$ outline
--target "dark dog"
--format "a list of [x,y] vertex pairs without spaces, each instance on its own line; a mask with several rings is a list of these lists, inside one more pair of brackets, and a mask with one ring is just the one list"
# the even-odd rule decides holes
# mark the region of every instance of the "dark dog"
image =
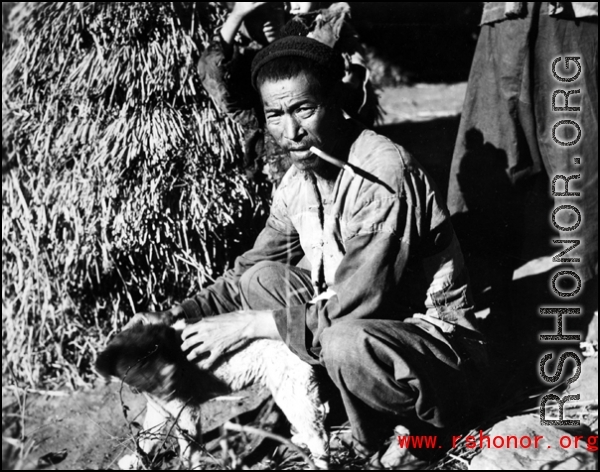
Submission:
[[[189,361],[181,350],[181,331],[186,327],[182,321],[171,327],[163,324],[153,325],[139,323],[119,334],[98,357],[95,367],[103,377],[115,377],[146,394],[148,401],[148,410],[143,426],[145,431],[155,434],[144,435],[138,447],[146,454],[150,454],[159,442],[156,433],[171,419],[177,419],[177,431],[181,457],[191,469],[199,464],[202,453],[201,446],[200,405],[209,399],[245,388],[258,382],[270,390],[276,402],[298,433],[292,440],[296,444],[308,447],[319,467],[327,468],[329,457],[329,446],[324,424],[327,409],[322,401],[316,376],[312,367],[300,360],[280,341],[262,340],[254,341],[244,348],[225,356],[209,371],[203,370]],[[142,464],[141,458],[136,455],[124,458],[118,465],[125,470],[139,469]]]

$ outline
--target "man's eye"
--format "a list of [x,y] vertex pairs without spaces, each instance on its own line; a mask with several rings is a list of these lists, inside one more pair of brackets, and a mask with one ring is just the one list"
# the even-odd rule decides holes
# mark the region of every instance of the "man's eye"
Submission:
[[304,118],[308,118],[314,114],[317,108],[313,107],[302,107],[297,110],[296,113],[299,117]]
[[271,114],[273,115],[266,115],[266,120],[270,123],[276,123],[280,120],[280,116],[275,114]]

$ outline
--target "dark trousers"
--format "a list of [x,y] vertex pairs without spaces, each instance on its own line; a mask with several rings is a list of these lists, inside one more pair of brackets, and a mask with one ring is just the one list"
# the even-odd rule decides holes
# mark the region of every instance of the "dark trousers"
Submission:
[[[321,363],[340,392],[352,429],[353,438],[365,449],[375,451],[381,446],[381,442],[392,435],[394,426],[401,424],[413,430],[430,426],[430,433],[436,429],[463,424],[484,401],[476,392],[483,373],[474,366],[483,358],[481,341],[469,336],[447,339],[434,325],[418,320],[399,321],[370,319],[350,322],[340,321],[324,331],[321,340],[322,350]],[[310,273],[298,268],[270,262],[259,264],[243,275],[240,284],[243,309],[262,310],[273,310],[305,304],[314,297]],[[222,306],[223,313],[241,309],[234,306]]]
[[[577,240],[582,243],[565,258],[580,258],[575,267],[583,282],[591,282],[574,302],[582,304],[585,296],[597,299],[598,247],[598,19],[575,20],[549,17],[543,2],[529,3],[528,18],[509,20],[483,26],[473,64],[452,165],[447,206],[453,215],[453,223],[466,257],[476,293],[491,285],[493,294],[492,311],[514,312],[510,287],[515,268],[533,259],[562,252],[573,244],[553,244],[553,240]],[[576,231],[559,231],[551,223],[553,209],[565,204],[576,207],[582,215],[582,223]],[[575,146],[562,146],[553,141],[553,128],[560,120],[571,120],[581,126],[582,138]],[[579,175],[581,179],[570,181],[569,192],[581,192],[581,197],[551,197],[551,185],[557,175],[568,177]],[[569,107],[580,107],[579,111],[552,111],[553,94],[559,90],[580,92],[569,97]],[[562,59],[556,67],[558,75],[566,78],[576,76],[577,64],[571,62],[569,70],[565,69],[566,57],[578,57],[582,68],[581,76],[571,83],[560,82],[553,75],[552,67],[555,60]],[[574,141],[578,135],[575,127],[562,125],[556,133],[563,142]],[[563,227],[574,225],[577,219],[575,212],[563,211],[556,218]],[[560,93],[556,96],[556,107],[565,107],[565,95]],[[558,181],[556,191],[564,192],[564,181]]]

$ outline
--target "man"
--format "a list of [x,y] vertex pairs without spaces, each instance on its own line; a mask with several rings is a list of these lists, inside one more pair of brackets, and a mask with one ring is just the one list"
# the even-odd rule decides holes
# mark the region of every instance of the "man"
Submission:
[[[252,249],[237,259],[235,267],[211,286],[161,317],[204,318],[184,331],[184,351],[204,368],[213,364],[219,356],[257,338],[283,339],[294,353],[311,365],[323,366],[339,390],[350,421],[355,450],[366,457],[376,453],[373,463],[394,468],[400,464],[376,455],[397,424],[416,432],[425,424],[434,431],[466,421],[479,400],[474,392],[485,363],[483,340],[474,327],[468,282],[460,250],[446,210],[434,185],[417,162],[399,146],[345,118],[336,94],[345,69],[340,55],[317,41],[303,37],[286,37],[263,49],[253,62],[253,82],[262,97],[268,130],[282,148],[289,152],[293,165],[275,194],[269,220]],[[351,167],[350,172],[319,158],[310,150],[314,147]],[[311,271],[296,267],[303,257],[309,260]]]
[[[244,131],[246,171],[249,177],[257,177],[260,169],[276,188],[291,165],[288,157],[265,131],[265,125],[260,102],[251,85],[251,63],[257,52],[277,38],[285,36],[308,36],[336,49],[343,55],[345,62],[345,75],[341,86],[345,89],[343,104],[344,112],[369,127],[379,117],[379,104],[371,83],[364,49],[357,34],[348,21],[350,17],[350,7],[347,3],[339,2],[329,6],[319,3],[233,2],[231,11],[222,27],[201,55],[198,65],[198,71],[204,88],[220,111],[239,123]],[[288,24],[284,23],[284,4],[292,16]]]

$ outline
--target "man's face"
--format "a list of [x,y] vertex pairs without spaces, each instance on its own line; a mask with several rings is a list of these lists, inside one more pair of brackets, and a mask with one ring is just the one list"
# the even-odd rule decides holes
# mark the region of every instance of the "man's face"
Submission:
[[307,171],[316,170],[324,163],[309,151],[313,145],[326,153],[331,153],[337,137],[335,127],[337,122],[335,118],[335,109],[327,104],[319,91],[319,86],[313,78],[304,73],[294,78],[284,80],[264,82],[260,88],[268,130],[280,146],[289,153],[294,165],[301,170]]

